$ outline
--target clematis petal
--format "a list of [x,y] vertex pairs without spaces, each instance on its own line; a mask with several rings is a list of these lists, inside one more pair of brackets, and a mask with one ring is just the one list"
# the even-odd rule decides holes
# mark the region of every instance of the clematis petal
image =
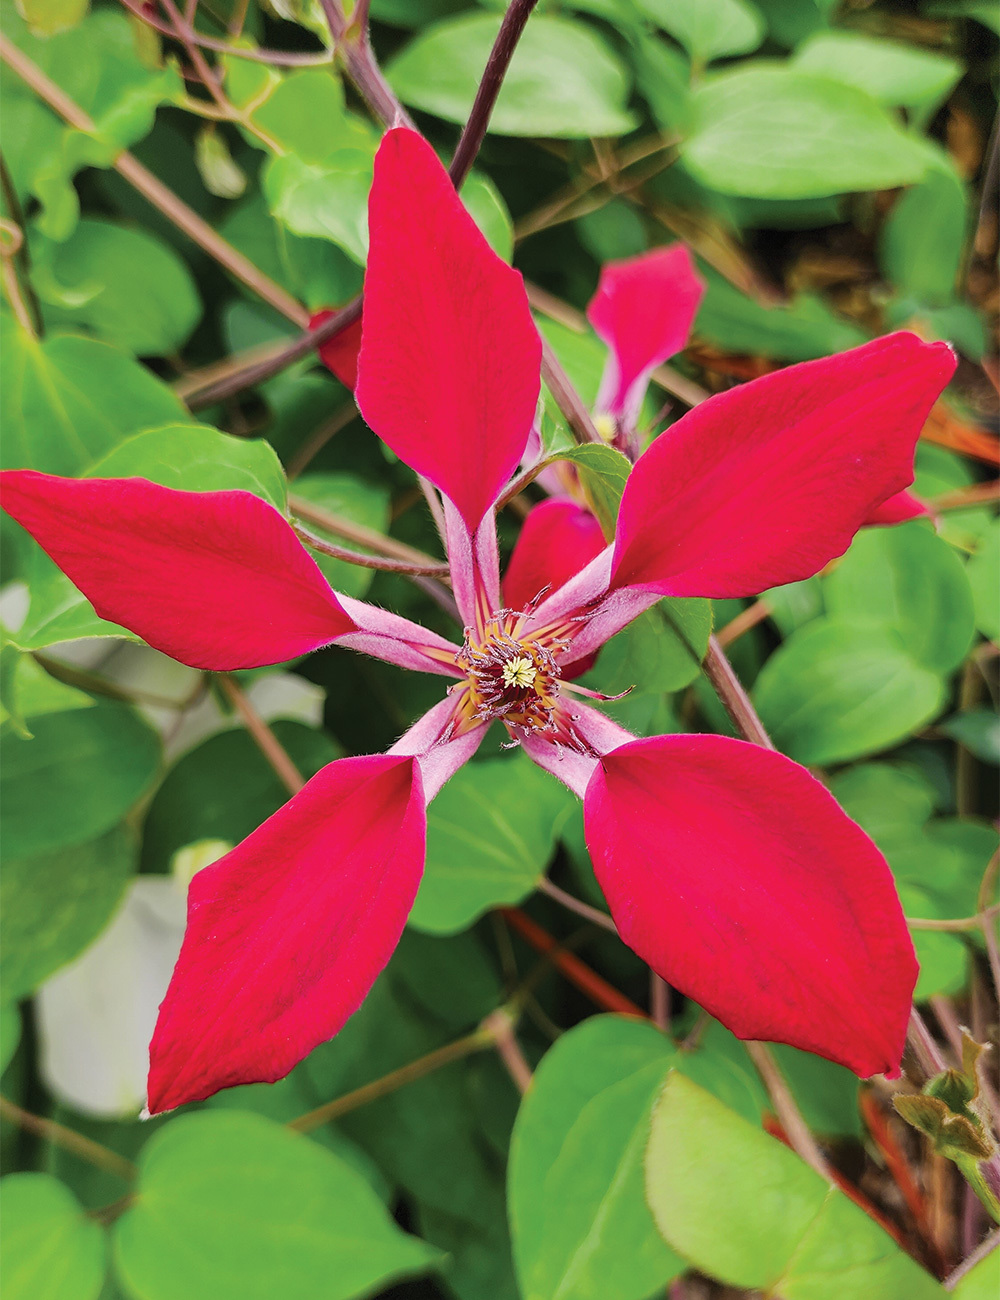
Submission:
[[420,882],[425,854],[425,805],[419,772],[412,758],[381,755],[337,760],[323,769],[294,797],[224,858],[196,874],[190,885],[186,936],[150,1047],[149,1110],[155,1113],[206,1097],[226,1086],[281,1078],[317,1044],[332,1037],[360,1005],[397,944]]
[[523,609],[546,588],[553,593],[604,550],[606,544],[600,524],[590,511],[567,499],[549,499],[535,506],[525,520],[507,568],[503,583],[504,602],[511,609]]
[[356,629],[338,639],[340,645],[380,660],[413,670],[452,677],[462,677],[465,673],[456,666],[455,658],[461,648],[434,632],[391,612],[345,595],[338,597]]
[[456,506],[445,496],[444,501],[445,530],[452,589],[460,615],[466,627],[482,627],[501,606],[498,549],[495,518],[492,513],[484,517],[476,528],[471,530]]
[[917,964],[889,868],[878,849],[806,770],[780,754],[725,737],[680,735],[633,741],[607,755],[592,777],[585,799],[586,836],[598,878],[623,939],[666,980],[691,997],[740,1037],[786,1042],[844,1064],[861,1076],[899,1072]]
[[355,626],[286,521],[271,505],[246,491],[192,492],[166,488],[143,479],[68,479],[21,469],[0,474],[4,508],[25,528],[93,604],[99,616],[128,628],[157,649],[194,668],[223,671],[281,662],[306,653],[353,630]]
[[[318,348],[318,353],[322,362],[346,388],[353,392],[357,382],[357,366],[362,336],[362,322],[360,318]],[[336,314],[333,310],[324,309],[312,316],[309,322],[309,329],[314,330]]]
[[463,206],[432,148],[414,131],[399,127],[386,133],[378,152],[369,204],[370,252],[366,275],[363,337],[356,397],[365,420],[402,459],[452,498],[472,533],[523,456],[540,389],[541,343],[530,313],[521,277],[494,253]]
[[864,521],[865,526],[889,526],[929,516],[930,512],[929,507],[912,492],[904,490],[896,493],[869,512]]
[[845,550],[872,510],[912,481],[914,446],[928,412],[955,369],[955,358],[947,344],[925,344],[911,333],[897,333],[833,357],[796,365],[715,396],[688,413],[642,455],[629,478],[622,500],[612,579],[614,587],[641,587],[668,595],[722,597],[749,595],[812,575]]
[[583,746],[572,747],[542,733],[527,733],[520,738],[521,745],[529,757],[540,767],[552,774],[583,800],[591,777],[600,763],[600,755],[605,754],[633,740],[633,735],[600,711],[573,700],[563,699],[555,720],[561,731],[570,727]]
[[429,804],[448,780],[476,753],[488,730],[488,724],[478,724],[455,735],[456,700],[451,696],[436,704],[414,723],[410,728],[387,752],[392,755],[413,755],[420,769],[425,800]]
[[689,250],[680,243],[603,266],[596,294],[587,308],[588,319],[610,350],[596,404],[597,411],[606,411],[630,425],[636,421],[652,369],[685,347],[706,286],[696,271]]

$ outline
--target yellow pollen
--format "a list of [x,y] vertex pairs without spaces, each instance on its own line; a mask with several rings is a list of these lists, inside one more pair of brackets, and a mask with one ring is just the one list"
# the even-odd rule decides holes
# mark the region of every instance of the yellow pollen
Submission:
[[537,670],[530,658],[520,657],[504,664],[502,671],[504,686],[511,687],[531,688],[534,684]]
[[596,429],[603,441],[609,444],[613,443],[617,432],[615,420],[610,414],[604,413],[598,413],[593,418],[593,422]]

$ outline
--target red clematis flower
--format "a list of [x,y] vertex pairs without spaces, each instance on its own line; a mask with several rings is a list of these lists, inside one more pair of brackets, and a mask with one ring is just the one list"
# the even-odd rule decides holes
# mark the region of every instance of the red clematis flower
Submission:
[[846,547],[873,507],[909,482],[916,434],[955,363],[948,349],[901,333],[832,358],[796,366],[711,399],[686,416],[640,458],[624,491],[616,540],[555,591],[502,607],[492,507],[524,453],[539,393],[540,344],[519,276],[493,254],[458,199],[432,150],[418,135],[401,127],[387,133],[378,153],[370,202],[371,245],[356,398],[367,421],[396,453],[443,492],[454,596],[466,626],[464,645],[453,644],[407,620],[330,591],[283,517],[246,492],[181,493],[139,479],[74,481],[20,470],[4,474],[5,504],[105,616],[198,668],[233,669],[286,659],[331,642],[451,680],[447,693],[386,754],[333,761],[230,854],[194,877],[187,933],[152,1043],[148,1108],[162,1111],[234,1084],[279,1078],[356,1010],[399,939],[422,874],[426,803],[476,750],[493,720],[584,800],[586,831],[597,875],[623,938],[659,973],[744,1037],[786,1041],[844,1063],[861,1075],[898,1070],[917,966],[888,866],[873,844],[807,771],[780,754],[718,736],[673,735],[638,740],[578,697],[573,667],[662,595],[741,596],[813,574]]

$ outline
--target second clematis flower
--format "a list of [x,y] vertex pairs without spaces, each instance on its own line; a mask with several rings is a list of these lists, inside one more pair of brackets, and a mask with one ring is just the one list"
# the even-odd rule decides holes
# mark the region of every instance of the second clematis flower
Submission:
[[194,667],[223,671],[282,661],[332,642],[448,680],[440,701],[386,753],[330,763],[231,853],[196,876],[190,888],[187,933],[151,1046],[149,1110],[164,1111],[235,1084],[280,1078],[355,1012],[398,942],[419,885],[424,857],[426,804],[479,746],[492,722],[584,800],[586,834],[597,876],[623,939],[656,971],[743,1037],[787,1042],[844,1063],[861,1075],[898,1071],[916,971],[915,957],[887,864],[874,845],[805,769],[775,752],[719,736],[676,735],[637,739],[589,704],[571,680],[580,662],[662,596],[735,596],[807,577],[844,551],[870,512],[910,481],[915,438],[954,365],[949,349],[900,333],[833,358],[790,368],[707,401],[641,455],[624,490],[616,539],[569,581],[507,609],[502,602],[493,507],[524,454],[539,396],[540,345],[520,277],[489,250],[427,142],[399,127],[387,133],[376,157],[357,400],[372,430],[441,493],[454,596],[465,627],[461,645],[329,588],[283,516],[247,492],[184,493],[139,480],[74,480],[19,470],[3,475],[4,503],[106,617]]

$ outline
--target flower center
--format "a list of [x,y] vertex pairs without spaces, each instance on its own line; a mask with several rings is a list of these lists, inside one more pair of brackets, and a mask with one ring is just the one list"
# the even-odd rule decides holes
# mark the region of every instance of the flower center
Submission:
[[520,612],[501,610],[491,618],[481,633],[467,628],[465,644],[458,656],[458,663],[466,671],[470,705],[473,715],[480,721],[502,720],[509,726],[529,731],[553,731],[552,712],[558,699],[560,672],[551,649],[528,636],[520,635],[525,616]]

